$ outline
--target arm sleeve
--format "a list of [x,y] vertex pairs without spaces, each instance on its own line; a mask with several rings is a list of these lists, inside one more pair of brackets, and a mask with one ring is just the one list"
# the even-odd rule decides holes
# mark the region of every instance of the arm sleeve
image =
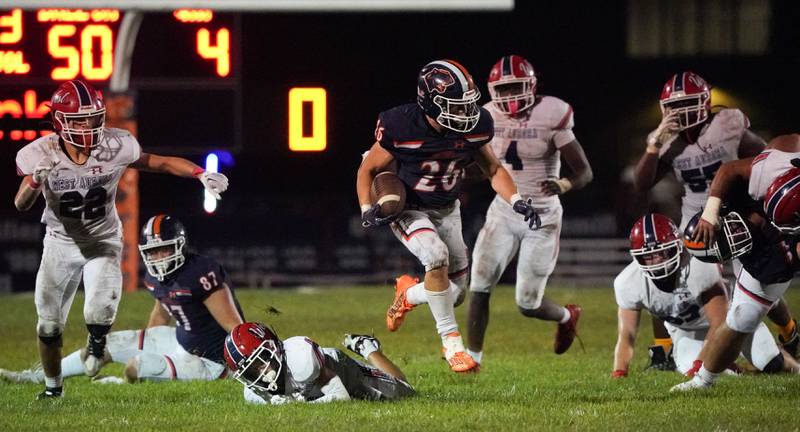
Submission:
[[195,265],[194,272],[186,272],[194,279],[191,281],[192,291],[192,295],[202,301],[206,299],[209,295],[225,286],[226,280],[226,274],[223,267],[218,263],[210,259],[201,259]]
[[634,290],[630,289],[630,283],[629,266],[614,279],[614,288],[615,298],[618,306],[623,309],[637,310],[641,310],[642,306],[638,299],[634,294]]
[[560,148],[568,144],[576,139],[572,129],[574,126],[574,116],[572,106],[565,103],[566,110],[559,121],[555,126],[554,130],[553,141],[556,148]]
[[394,148],[391,128],[390,122],[387,121],[387,117],[385,113],[381,113],[378,118],[375,133],[375,139],[382,147],[388,151],[393,152]]
[[17,174],[20,176],[24,176],[33,174],[33,171],[39,161],[44,155],[35,144],[29,144],[18,151],[15,159]]
[[140,144],[136,138],[133,135],[126,131],[122,131],[125,135],[125,141],[128,148],[127,151],[127,156],[123,162],[127,165],[129,165],[137,161],[141,157],[142,151]]

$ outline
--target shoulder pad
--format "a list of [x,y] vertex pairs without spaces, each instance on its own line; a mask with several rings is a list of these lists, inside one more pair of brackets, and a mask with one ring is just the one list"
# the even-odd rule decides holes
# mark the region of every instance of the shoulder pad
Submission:
[[749,128],[750,124],[749,120],[745,114],[741,110],[734,108],[726,108],[715,114],[713,121],[718,122],[726,129],[745,129]]
[[547,122],[552,129],[571,129],[574,125],[574,117],[571,105],[556,97],[550,96],[542,96],[542,98],[538,105],[540,110],[547,119]]
[[322,360],[317,350],[317,345],[307,337],[296,336],[286,339],[283,343],[286,356],[286,363],[291,373],[294,380],[303,383],[307,383],[316,379],[319,375],[322,365]]

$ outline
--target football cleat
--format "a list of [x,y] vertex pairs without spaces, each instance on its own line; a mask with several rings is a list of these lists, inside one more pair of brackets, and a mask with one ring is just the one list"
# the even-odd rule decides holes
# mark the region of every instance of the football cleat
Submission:
[[556,354],[562,354],[568,350],[572,344],[577,334],[577,324],[580,318],[583,309],[578,305],[573,304],[569,304],[564,307],[570,312],[570,317],[568,321],[562,324],[558,324],[554,344],[554,350]]
[[800,343],[800,335],[798,332],[797,324],[795,321],[795,327],[790,337],[786,340],[779,334],[778,337],[781,347],[791,356],[796,359],[798,358],[798,350]]
[[34,383],[39,384],[44,383],[44,378],[45,378],[42,366],[38,365],[30,369],[19,371],[12,371],[0,368],[0,378],[7,381],[18,383]]
[[54,388],[46,387],[44,391],[40,393],[36,396],[36,400],[40,400],[57,399],[63,397],[63,387],[58,387]]
[[[82,349],[80,356],[84,366],[85,374],[89,377],[95,377],[104,366],[112,361],[111,355],[103,345],[102,349],[102,355],[98,356],[91,352],[94,350],[90,342],[86,349]],[[99,351],[96,346],[94,351]]]
[[444,356],[452,371],[459,373],[470,373],[478,371],[479,365],[466,351],[464,347],[462,338],[459,332],[453,332],[442,338]]
[[675,371],[676,367],[672,353],[672,349],[668,352],[665,351],[663,346],[659,345],[653,345],[648,348],[648,354],[650,361],[646,369],[647,370],[654,369],[652,370],[669,371]]
[[707,389],[713,386],[713,383],[702,379],[699,375],[695,374],[695,376],[690,380],[674,386],[670,390],[670,392],[686,392]]
[[389,307],[386,314],[386,322],[388,330],[393,332],[399,329],[405,319],[405,314],[413,309],[414,305],[409,304],[406,299],[406,291],[411,287],[419,283],[419,279],[405,274],[396,279],[395,290],[395,296],[392,303]]
[[381,345],[378,339],[372,336],[366,335],[345,334],[345,338],[343,344],[347,349],[359,355],[365,359],[373,352],[380,351]]

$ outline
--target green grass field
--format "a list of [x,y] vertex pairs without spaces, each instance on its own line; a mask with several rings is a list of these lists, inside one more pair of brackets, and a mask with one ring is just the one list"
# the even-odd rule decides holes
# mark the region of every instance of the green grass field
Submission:
[[[269,430],[494,430],[576,429],[619,430],[797,430],[795,415],[800,376],[744,376],[723,379],[712,391],[690,395],[671,395],[666,390],[684,379],[676,373],[644,372],[646,348],[652,338],[648,319],[644,319],[631,378],[614,382],[609,378],[616,335],[616,310],[611,289],[548,289],[550,297],[560,302],[579,302],[585,311],[579,329],[586,351],[577,343],[562,357],[552,353],[553,324],[526,319],[517,313],[510,287],[496,290],[482,371],[479,375],[459,376],[450,372],[440,356],[440,346],[429,311],[424,306],[412,312],[400,332],[390,335],[385,328],[383,315],[392,293],[389,287],[265,291],[241,290],[237,292],[248,319],[270,322],[282,336],[308,335],[324,346],[339,346],[343,332],[375,332],[384,345],[384,351],[405,371],[420,396],[395,403],[356,402],[322,405],[250,406],[243,403],[241,384],[231,380],[202,383],[148,383],[136,385],[100,385],[80,376],[66,381],[66,398],[58,401],[34,401],[41,386],[0,383],[0,431],[45,430]],[[35,313],[32,295],[9,295],[0,297],[0,367],[22,370],[37,360],[35,340]],[[146,292],[123,296],[115,329],[139,328],[144,325],[153,302]],[[76,299],[65,336],[65,354],[85,342],[81,296]],[[790,306],[800,312],[800,297],[790,290]],[[121,375],[121,365],[104,368],[103,373]],[[458,309],[459,323],[465,324],[465,306]],[[271,305],[283,313],[269,316],[265,311]]]

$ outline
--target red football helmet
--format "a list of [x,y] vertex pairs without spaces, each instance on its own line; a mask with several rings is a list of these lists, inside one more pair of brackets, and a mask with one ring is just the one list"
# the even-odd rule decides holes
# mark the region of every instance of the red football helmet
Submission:
[[65,142],[81,148],[88,153],[90,149],[98,145],[102,139],[105,122],[105,107],[102,94],[87,83],[81,80],[71,80],[61,84],[51,97],[51,117],[56,131]]
[[513,115],[521,112],[533,106],[535,99],[535,92],[537,81],[533,66],[523,57],[515,55],[509,55],[501,58],[491,69],[488,80],[488,88],[493,102],[498,110],[508,115]]
[[768,188],[764,198],[764,210],[767,217],[783,232],[787,234],[794,235],[800,233],[800,168],[792,168],[776,178]]
[[644,216],[635,223],[630,234],[630,253],[647,278],[653,280],[666,278],[679,269],[683,246],[679,231],[672,220],[662,214],[652,213]]
[[711,105],[711,98],[710,87],[703,78],[691,71],[676,73],[663,87],[660,98],[660,105],[663,115],[667,115],[667,111],[678,114],[678,121],[681,131],[705,122],[709,116]]
[[234,372],[233,377],[250,389],[271,392],[277,390],[284,373],[284,350],[282,342],[272,330],[259,323],[248,322],[236,326],[225,339],[224,356],[229,369]]

